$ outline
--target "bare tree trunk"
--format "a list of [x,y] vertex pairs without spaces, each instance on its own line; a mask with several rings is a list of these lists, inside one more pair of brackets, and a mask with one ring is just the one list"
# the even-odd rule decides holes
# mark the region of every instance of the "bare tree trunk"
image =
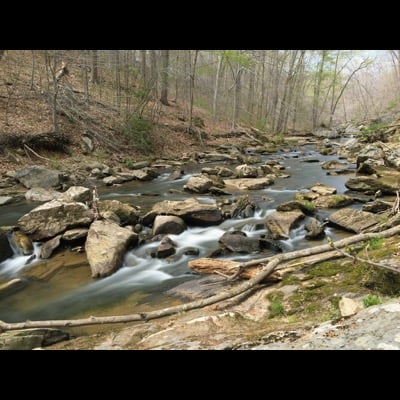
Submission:
[[247,104],[247,109],[249,116],[249,121],[251,124],[253,120],[254,102],[255,81],[255,68],[256,67],[252,66],[249,71],[249,86]]
[[319,110],[320,94],[324,68],[325,59],[327,52],[326,50],[322,50],[321,59],[318,65],[319,66],[318,71],[316,74],[314,88],[313,102],[312,113],[312,128],[315,129],[318,125]]
[[243,70],[243,69],[238,63],[237,67],[236,72],[234,79],[235,84],[234,82],[235,87],[234,88],[233,105],[232,122],[231,131],[234,132],[236,128],[239,112],[241,96],[241,77]]
[[141,76],[143,83],[143,84],[146,88],[147,78],[147,62],[146,58],[147,50],[142,50],[140,51],[141,57]]
[[[36,54],[35,50],[32,50],[32,64],[31,75],[31,79],[30,90],[33,90],[34,88],[34,78],[35,74],[36,60]],[[0,58],[1,60],[1,56]]]
[[169,50],[162,50],[161,53],[162,62],[161,81],[161,95],[160,99],[161,103],[167,106],[169,106],[168,99],[168,79],[169,57]]
[[213,99],[213,104],[212,113],[214,122],[216,121],[217,111],[217,105],[218,95],[220,83],[221,74],[223,59],[223,57],[220,53],[218,56],[217,72],[216,72],[214,88]]
[[[57,78],[56,74],[57,60],[57,54],[56,50],[53,50],[52,60],[48,53],[48,50],[45,50],[45,55],[46,75],[48,83],[48,88],[49,100],[51,107],[52,118],[53,132],[58,133],[57,107],[57,99],[59,87]],[[52,82],[52,94],[50,88],[50,79]]]
[[120,68],[120,55],[119,50],[114,50],[115,62],[114,68],[115,72],[115,89],[116,105],[118,110],[120,110],[121,106],[121,89]]
[[391,50],[389,51],[392,59],[392,63],[394,68],[396,79],[397,90],[398,100],[400,103],[400,50]]
[[178,50],[176,51],[175,64],[175,91],[174,102],[176,103],[178,102],[179,86],[180,81],[178,72],[179,68],[178,70],[180,55],[180,51]]
[[82,60],[81,64],[82,72],[82,76],[84,92],[85,101],[88,105],[89,101],[89,84],[88,69],[90,69],[87,58],[86,54],[87,52],[88,51],[84,50],[82,52]]
[[[283,97],[282,97],[279,115],[277,126],[277,133],[282,133],[286,132],[287,128],[287,124],[289,112],[291,105],[291,101],[294,88],[295,84],[295,77],[296,75],[295,64],[298,52],[298,50],[294,50],[296,51],[292,51],[292,55],[286,80],[285,81]],[[300,63],[304,55],[304,51],[302,51],[300,58]]]
[[338,76],[338,71],[337,73],[338,67],[338,63],[340,51],[339,49],[336,54],[335,63],[333,80],[332,85],[332,92],[330,110],[330,115],[328,127],[330,128],[332,126],[333,120],[333,110],[335,98],[336,87]]
[[194,53],[193,62],[189,53],[190,60],[190,64],[189,89],[189,96],[190,100],[189,105],[189,132],[192,128],[193,107],[194,99],[195,75],[197,62],[197,61],[199,50],[195,50]]
[[158,88],[157,67],[157,63],[156,50],[150,50],[150,87],[151,87],[154,99],[158,99]]
[[260,51],[262,52],[262,56],[261,61],[260,71],[258,74],[257,83],[257,87],[259,87],[260,86],[259,82],[261,82],[261,87],[260,96],[258,103],[257,112],[257,119],[259,120],[262,118],[263,114],[264,103],[265,93],[265,58],[266,53],[265,50]]
[[94,84],[99,84],[100,82],[98,67],[98,50],[91,50],[91,82]]

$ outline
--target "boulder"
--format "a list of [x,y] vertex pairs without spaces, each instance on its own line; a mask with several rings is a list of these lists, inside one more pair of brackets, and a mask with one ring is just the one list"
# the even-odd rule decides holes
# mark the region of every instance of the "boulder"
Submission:
[[234,175],[234,172],[230,169],[226,167],[217,167],[218,173],[217,171],[217,175],[223,178],[228,177],[230,177]]
[[258,168],[254,166],[250,166],[246,164],[244,164],[236,167],[234,170],[235,175],[239,178],[257,178],[258,176]]
[[398,189],[399,191],[400,183],[400,177],[392,179],[382,176],[378,178],[370,176],[356,176],[358,177],[350,178],[345,184],[346,187],[351,190],[364,192],[368,194],[373,194],[380,190],[384,194],[395,194]]
[[212,162],[225,161],[236,162],[237,160],[238,159],[234,156],[226,154],[220,153],[199,153],[198,156],[205,162]]
[[186,225],[182,218],[176,216],[170,215],[166,216],[162,215],[157,215],[154,221],[152,232],[154,236],[160,234],[180,234],[186,229]]
[[85,237],[86,237],[88,232],[88,228],[73,228],[75,229],[70,229],[64,232],[62,236],[62,239],[67,241],[71,241]]
[[161,240],[161,241],[156,251],[156,257],[159,258],[166,258],[170,256],[171,255],[175,254],[177,245],[176,244],[170,237],[166,236]]
[[247,237],[246,233],[241,231],[234,231],[232,232],[226,232],[220,237],[219,242],[227,249],[232,252],[243,253],[251,253],[256,252],[260,250],[260,246],[258,238],[251,238]]
[[388,166],[398,169],[400,169],[400,148],[398,148],[396,149],[390,150],[386,155],[385,159],[387,163]]
[[31,201],[35,201],[46,202],[50,201],[54,199],[58,199],[62,194],[59,192],[55,190],[51,189],[47,189],[40,187],[32,187],[32,188],[28,190],[25,194],[25,196],[26,200]]
[[139,169],[134,171],[133,174],[135,178],[136,179],[142,181],[149,181],[155,179],[159,174],[155,169],[148,167],[144,167],[146,168]]
[[363,307],[360,302],[350,298],[344,297],[342,297],[339,302],[339,309],[342,317],[347,317],[351,316],[355,314],[363,309]]
[[348,162],[342,162],[335,160],[330,160],[322,163],[321,166],[322,169],[331,170],[338,170],[345,169],[349,166]]
[[385,201],[380,200],[376,200],[371,203],[363,205],[362,207],[362,211],[365,211],[375,213],[380,213],[389,210],[393,207],[393,204]]
[[310,190],[319,194],[323,196],[327,195],[331,195],[336,193],[336,188],[327,186],[327,185],[322,184],[318,183],[312,187],[311,188]]
[[88,154],[93,152],[94,150],[94,146],[93,142],[91,138],[87,136],[82,136],[82,141],[81,146],[84,154]]
[[195,193],[207,193],[210,188],[214,185],[213,181],[211,179],[204,175],[199,175],[201,176],[193,176],[189,178],[187,182],[183,187],[184,190]]
[[52,188],[60,188],[63,181],[62,175],[60,171],[48,169],[40,166],[30,166],[16,171],[15,178],[27,188],[29,189],[33,187]]
[[253,216],[254,214],[255,205],[250,199],[248,195],[244,195],[236,199],[230,208],[230,214],[231,218],[248,218]]
[[152,225],[154,220],[157,215],[174,215],[183,219],[186,224],[202,226],[215,225],[221,223],[223,219],[222,214],[215,204],[201,203],[192,197],[183,201],[165,201],[157,203],[153,206],[151,211],[146,214],[143,218],[143,224],[148,226]]
[[303,212],[305,214],[310,214],[313,212],[313,208],[310,207],[310,203],[306,203],[306,200],[302,200],[298,199],[300,200],[294,200],[283,203],[282,203],[276,207],[276,211],[290,211],[299,210]]
[[121,227],[114,223],[103,220],[95,220],[90,226],[85,245],[86,254],[91,270],[93,278],[109,276],[116,271],[122,266],[123,258],[127,250],[138,242],[138,235],[129,229]]
[[236,189],[243,190],[259,190],[264,188],[274,183],[274,176],[270,175],[264,177],[258,178],[247,178],[229,179],[223,180],[227,188],[231,187]]
[[120,184],[126,181],[127,180],[123,177],[118,175],[116,176],[108,176],[103,178],[103,183],[108,186],[114,185],[116,184]]
[[85,204],[78,202],[62,202],[58,200],[53,200],[35,208],[23,216],[18,220],[18,224],[24,232],[31,235],[32,239],[37,241],[53,237],[69,229],[81,226],[89,226],[94,217],[92,211]]
[[313,218],[312,217],[308,223],[304,225],[304,227],[307,232],[304,237],[309,240],[316,240],[322,238],[325,234],[324,228],[325,224],[320,223],[317,219]]
[[369,159],[374,160],[383,160],[385,156],[385,153],[380,145],[373,143],[372,144],[368,144],[361,149],[358,153],[357,158],[357,166],[362,162],[364,162]]
[[50,258],[53,252],[60,244],[60,242],[62,235],[58,235],[44,243],[40,251],[40,258],[45,259]]
[[289,232],[296,224],[300,220],[306,216],[299,210],[293,211],[277,211],[267,216],[264,220],[267,227],[271,234],[272,239],[278,240],[279,239],[288,239]]
[[51,345],[69,339],[69,334],[58,329],[48,328],[36,328],[34,329],[29,329],[9,331],[0,334],[0,350],[30,350]]
[[369,212],[363,211],[358,210],[350,208],[343,208],[331,214],[328,218],[330,222],[344,229],[352,232],[359,233],[381,222],[381,218],[374,214]]
[[10,237],[13,244],[13,246],[17,253],[25,255],[32,255],[34,251],[33,244],[31,238],[23,232],[19,230],[15,230],[11,233]]
[[374,167],[373,164],[370,163],[369,160],[364,161],[366,162],[357,163],[358,166],[356,172],[358,174],[369,175],[373,175],[377,173],[377,171]]
[[353,197],[343,194],[336,194],[332,195],[329,195],[321,196],[314,200],[313,203],[316,208],[339,208],[344,207],[353,203],[354,201]]
[[68,190],[61,194],[59,200],[67,202],[81,202],[83,203],[88,202],[92,200],[92,194],[90,189],[82,186],[71,186]]
[[117,200],[102,200],[98,202],[100,214],[110,211],[117,215],[119,217],[121,225],[135,225],[139,220],[139,211],[131,205],[121,202]]
[[338,130],[330,129],[329,129],[321,127],[321,128],[316,129],[312,132],[314,136],[328,138],[335,138],[340,137],[340,134],[336,131]]

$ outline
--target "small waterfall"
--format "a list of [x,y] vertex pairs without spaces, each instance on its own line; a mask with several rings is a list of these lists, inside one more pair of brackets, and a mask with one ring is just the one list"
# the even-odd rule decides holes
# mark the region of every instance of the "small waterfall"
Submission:
[[15,245],[14,241],[9,238],[9,242],[14,254],[9,258],[0,263],[0,275],[13,276],[17,275],[20,270],[29,265],[39,260],[40,251],[42,244],[38,242],[34,242],[33,245],[34,251],[32,255],[23,255],[21,249]]

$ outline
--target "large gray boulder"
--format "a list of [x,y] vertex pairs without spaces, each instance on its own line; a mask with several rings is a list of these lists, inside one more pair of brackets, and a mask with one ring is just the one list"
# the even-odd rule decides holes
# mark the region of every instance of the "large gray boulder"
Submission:
[[52,188],[60,188],[63,181],[63,177],[60,171],[48,169],[40,166],[30,166],[16,171],[15,178],[17,180],[29,189],[33,187]]
[[123,258],[127,250],[138,242],[138,235],[129,229],[121,227],[114,223],[104,220],[96,220],[90,226],[85,245],[86,254],[91,270],[93,278],[109,276],[116,271],[122,266]]
[[18,220],[18,224],[25,233],[29,234],[32,239],[37,241],[53,237],[69,229],[77,227],[88,227],[94,218],[93,211],[87,206],[80,202],[64,202],[57,200],[53,200],[35,208],[23,216]]
[[189,225],[206,226],[218,224],[222,222],[223,218],[221,211],[215,204],[201,203],[193,198],[182,201],[165,201],[157,203],[151,208],[153,209],[145,215],[142,220],[143,224],[148,226],[152,225],[154,220],[157,215],[174,215],[181,218]]

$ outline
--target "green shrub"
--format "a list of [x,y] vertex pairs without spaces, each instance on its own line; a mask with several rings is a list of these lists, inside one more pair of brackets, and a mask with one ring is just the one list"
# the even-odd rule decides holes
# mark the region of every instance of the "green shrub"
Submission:
[[270,317],[272,318],[276,316],[285,315],[285,309],[283,304],[279,301],[274,301],[269,305]]
[[383,243],[383,239],[381,238],[380,238],[373,237],[368,240],[369,248],[372,250],[376,250],[381,248]]
[[371,306],[380,304],[382,303],[378,296],[373,295],[369,294],[364,298],[361,300],[366,308]]
[[146,119],[137,116],[129,118],[122,130],[122,131],[129,143],[134,145],[138,149],[144,152],[150,152],[152,149],[152,143],[150,135],[150,132],[153,126],[152,122]]

